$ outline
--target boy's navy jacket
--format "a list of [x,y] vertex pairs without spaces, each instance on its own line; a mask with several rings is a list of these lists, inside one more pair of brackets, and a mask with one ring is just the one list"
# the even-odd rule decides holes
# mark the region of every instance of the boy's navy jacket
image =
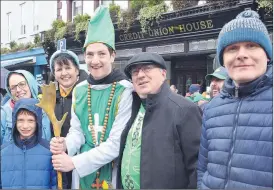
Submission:
[[[6,143],[1,146],[1,188],[5,189],[8,188],[12,188],[17,189],[21,188],[26,189],[55,189],[57,180],[56,177],[56,172],[53,168],[52,163],[52,154],[49,149],[49,142],[43,139],[42,138],[42,109],[36,106],[39,100],[35,99],[22,99],[17,101],[15,105],[12,117],[12,134],[13,142]],[[22,140],[20,139],[18,129],[17,131],[16,122],[17,114],[20,109],[26,109],[31,112],[35,114],[36,118],[36,131],[34,136],[28,139]]]

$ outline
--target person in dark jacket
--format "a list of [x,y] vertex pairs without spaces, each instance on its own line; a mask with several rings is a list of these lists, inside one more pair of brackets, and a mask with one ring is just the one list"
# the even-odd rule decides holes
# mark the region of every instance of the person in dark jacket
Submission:
[[[56,88],[57,88],[56,93],[56,99],[55,114],[57,119],[60,120],[67,111],[68,115],[64,123],[61,130],[61,137],[66,137],[70,127],[71,112],[72,98],[72,92],[75,86],[81,82],[87,79],[88,75],[84,70],[79,70],[79,60],[77,55],[71,51],[67,50],[57,50],[52,56],[50,60],[50,65],[51,71],[57,83]],[[71,189],[72,176],[72,172],[63,173],[63,188]]]
[[17,100],[12,115],[13,116],[12,123],[12,135],[13,141],[2,144],[1,149],[1,188],[6,189],[10,188],[17,189],[56,189],[56,185],[57,181],[56,176],[56,172],[53,168],[51,154],[49,147],[49,141],[42,139],[42,109],[35,105],[39,102],[37,99],[29,98]]
[[219,95],[212,99],[205,108],[204,113],[198,167],[198,189],[250,189],[273,188],[273,96],[272,45],[266,28],[259,18],[258,14],[251,10],[246,10],[239,14],[236,18],[225,25],[219,34],[217,48],[217,55],[221,65],[226,67],[229,76],[225,81],[223,89]]
[[201,112],[198,106],[179,95],[172,92],[169,86],[166,82],[166,64],[163,58],[157,54],[144,52],[136,55],[131,58],[125,69],[126,75],[131,78],[136,92],[133,92],[133,96],[132,115],[121,136],[120,150],[118,162],[117,189],[151,189],[196,188],[197,177],[196,166],[198,155],[200,130],[201,126]]

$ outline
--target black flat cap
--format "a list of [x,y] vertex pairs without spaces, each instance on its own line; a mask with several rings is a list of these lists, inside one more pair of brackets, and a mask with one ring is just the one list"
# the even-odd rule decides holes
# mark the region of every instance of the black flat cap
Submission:
[[167,69],[165,61],[159,54],[146,52],[142,52],[142,53],[137,54],[132,57],[128,62],[128,63],[125,68],[124,71],[127,76],[127,77],[131,78],[131,74],[130,72],[132,68],[132,66],[139,65],[147,64],[151,64],[159,66],[161,68],[166,70]]

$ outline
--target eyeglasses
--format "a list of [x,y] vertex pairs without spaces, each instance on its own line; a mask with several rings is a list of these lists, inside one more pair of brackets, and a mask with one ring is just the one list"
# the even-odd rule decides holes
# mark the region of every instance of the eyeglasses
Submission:
[[27,81],[22,81],[20,82],[16,85],[14,85],[10,87],[9,86],[10,91],[14,91],[13,92],[17,90],[17,85],[20,89],[24,89],[27,83],[25,82]]
[[133,76],[137,76],[138,75],[140,70],[141,70],[145,73],[147,74],[151,69],[156,68],[156,66],[152,65],[144,65],[142,66],[133,68],[132,70],[131,68],[131,75]]

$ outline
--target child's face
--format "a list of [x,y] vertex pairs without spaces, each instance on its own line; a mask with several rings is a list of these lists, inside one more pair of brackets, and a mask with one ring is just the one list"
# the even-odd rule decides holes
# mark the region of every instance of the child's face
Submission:
[[24,113],[19,113],[17,117],[17,121],[16,125],[18,132],[19,130],[20,138],[22,139],[26,139],[32,137],[34,135],[36,128],[36,117],[35,119],[34,115],[23,112]]

